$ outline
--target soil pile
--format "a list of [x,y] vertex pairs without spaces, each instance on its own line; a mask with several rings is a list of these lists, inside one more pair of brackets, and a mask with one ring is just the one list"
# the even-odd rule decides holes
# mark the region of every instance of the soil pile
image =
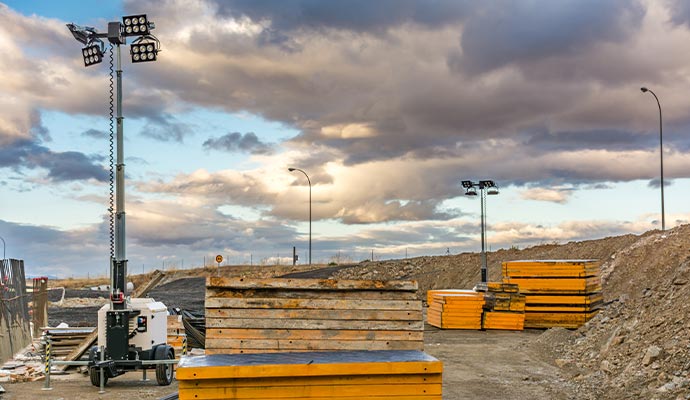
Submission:
[[570,336],[563,336],[556,340],[543,343],[559,356],[554,361],[569,372],[584,398],[599,399],[690,399],[690,224],[663,233],[657,232],[640,237],[635,243],[615,253],[602,267],[604,275],[604,294],[608,304],[596,317]]

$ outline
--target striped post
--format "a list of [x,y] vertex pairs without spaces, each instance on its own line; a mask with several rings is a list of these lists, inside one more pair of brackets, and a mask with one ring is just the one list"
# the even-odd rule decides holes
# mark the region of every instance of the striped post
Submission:
[[52,345],[49,335],[46,339],[45,350],[45,367],[44,371],[45,377],[45,381],[44,386],[41,390],[52,390],[50,383],[50,377]]
[[183,334],[182,349],[182,355],[186,356],[187,354],[187,338],[186,333],[184,336]]

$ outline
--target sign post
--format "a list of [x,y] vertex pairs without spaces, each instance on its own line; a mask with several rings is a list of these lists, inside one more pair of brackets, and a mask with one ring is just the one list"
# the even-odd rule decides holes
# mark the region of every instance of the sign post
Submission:
[[215,258],[215,260],[218,264],[218,268],[217,273],[218,277],[220,274],[220,264],[223,260],[223,259],[222,255],[218,255]]

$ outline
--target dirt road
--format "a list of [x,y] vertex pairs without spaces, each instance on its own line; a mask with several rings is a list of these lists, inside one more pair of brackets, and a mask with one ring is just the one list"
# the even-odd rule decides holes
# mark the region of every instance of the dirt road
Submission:
[[[539,331],[509,332],[493,331],[461,331],[439,330],[427,325],[425,333],[425,351],[444,362],[443,383],[443,400],[507,399],[518,400],[575,399],[570,393],[567,384],[559,378],[559,369],[540,361],[530,354],[528,347],[543,332]],[[87,399],[98,398],[98,388],[91,386],[87,377],[72,373],[68,376],[53,377],[53,391],[42,391],[43,382],[15,384],[3,384],[7,392],[2,400],[27,399]],[[108,395],[122,398],[157,399],[177,390],[176,382],[167,387],[157,387],[154,381],[140,383],[141,374],[131,373],[109,381],[106,390]]]

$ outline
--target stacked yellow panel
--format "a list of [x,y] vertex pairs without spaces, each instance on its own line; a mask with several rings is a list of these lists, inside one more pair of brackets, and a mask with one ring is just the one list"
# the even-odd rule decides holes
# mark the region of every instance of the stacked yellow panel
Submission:
[[442,400],[442,362],[422,351],[407,351],[385,350],[381,351],[363,351],[239,354],[221,354],[183,358],[177,370],[177,379],[179,383],[179,399],[253,399],[257,400],[290,399],[311,399],[315,400],[340,399],[399,400]]
[[478,330],[482,328],[482,315],[484,304],[484,293],[467,290],[430,290],[427,294],[429,307],[427,311],[427,322],[433,326],[444,329],[467,329]]
[[582,325],[595,315],[603,301],[601,282],[599,274],[600,263],[595,260],[523,260],[503,262],[503,282],[517,284],[521,293],[526,294],[525,315],[525,328],[546,328],[555,327],[576,328]]
[[481,290],[486,290],[485,301],[485,311],[482,320],[482,325],[483,329],[517,330],[523,330],[525,317],[525,296],[518,292],[518,286],[510,283],[492,282],[478,284],[474,289]]

